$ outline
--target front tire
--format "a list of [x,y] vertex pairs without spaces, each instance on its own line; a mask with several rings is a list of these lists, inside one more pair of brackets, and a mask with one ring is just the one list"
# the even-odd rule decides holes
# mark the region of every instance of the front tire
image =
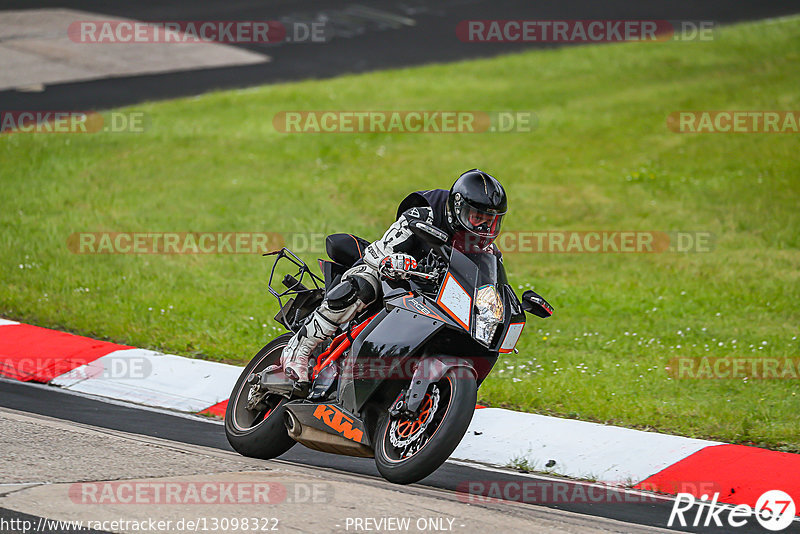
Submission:
[[244,456],[262,459],[272,459],[286,452],[296,443],[288,434],[283,421],[287,399],[281,395],[269,394],[265,399],[266,409],[257,412],[247,409],[248,394],[251,387],[245,382],[250,374],[259,372],[270,365],[279,363],[281,353],[292,335],[287,333],[276,338],[259,351],[244,369],[233,389],[227,408],[224,422],[226,436],[233,449]]
[[420,408],[420,415],[415,419],[391,419],[387,413],[383,417],[377,429],[375,443],[375,461],[380,474],[389,481],[400,484],[409,484],[419,481],[432,473],[445,462],[459,444],[471,421],[477,398],[477,385],[474,377],[457,368],[448,371],[442,379],[430,386]]

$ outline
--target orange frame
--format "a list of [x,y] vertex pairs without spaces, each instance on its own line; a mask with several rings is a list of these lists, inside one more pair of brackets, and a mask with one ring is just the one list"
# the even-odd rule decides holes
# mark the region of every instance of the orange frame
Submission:
[[349,333],[351,338],[356,338],[377,315],[376,313],[354,328],[349,332],[344,332],[335,338],[333,340],[329,346],[319,357],[316,364],[313,369],[312,378],[316,378],[321,370],[339,359],[344,352],[351,346],[351,342],[347,335]]

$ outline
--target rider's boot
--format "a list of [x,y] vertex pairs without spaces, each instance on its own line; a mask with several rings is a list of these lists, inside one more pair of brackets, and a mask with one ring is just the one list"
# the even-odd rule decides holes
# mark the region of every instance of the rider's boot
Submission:
[[281,362],[287,376],[296,382],[296,388],[301,395],[309,390],[309,359],[315,348],[324,340],[334,335],[339,326],[350,321],[370,303],[375,300],[380,282],[377,275],[367,265],[359,265],[348,270],[343,276],[341,282],[329,291],[319,308],[313,312],[310,318],[290,340],[282,353]]
[[318,309],[312,314],[311,318],[289,341],[282,353],[281,360],[286,375],[297,383],[298,389],[305,390],[309,382],[309,363],[310,355],[319,344],[334,334],[338,326],[324,317],[321,313],[322,309]]

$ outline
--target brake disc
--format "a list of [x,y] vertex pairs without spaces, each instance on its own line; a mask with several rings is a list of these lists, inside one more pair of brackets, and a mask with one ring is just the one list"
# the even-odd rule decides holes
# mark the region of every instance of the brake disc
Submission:
[[403,421],[399,419],[392,420],[389,431],[390,442],[395,448],[402,449],[406,448],[420,438],[431,422],[437,411],[440,398],[438,386],[433,385],[431,392],[432,407],[427,416],[415,433],[405,438],[400,438],[397,432],[398,424]]

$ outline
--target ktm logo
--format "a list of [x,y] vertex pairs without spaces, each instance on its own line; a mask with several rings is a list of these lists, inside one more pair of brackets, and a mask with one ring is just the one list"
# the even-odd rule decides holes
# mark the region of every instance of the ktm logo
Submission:
[[362,443],[363,431],[358,429],[353,429],[353,420],[345,415],[339,410],[332,406],[326,405],[318,405],[313,415],[328,426],[335,430],[346,438],[357,442]]

